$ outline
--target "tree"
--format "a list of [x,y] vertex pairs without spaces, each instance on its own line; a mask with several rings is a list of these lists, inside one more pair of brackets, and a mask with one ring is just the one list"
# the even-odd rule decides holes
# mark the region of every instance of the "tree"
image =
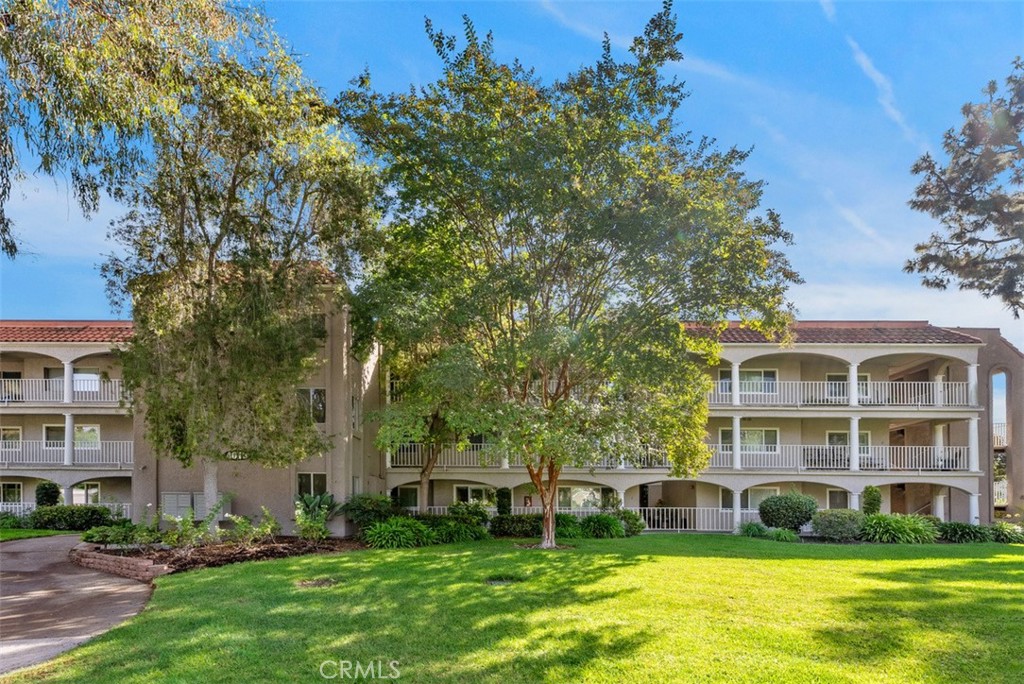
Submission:
[[324,312],[333,308],[345,274],[348,241],[355,227],[366,218],[371,177],[353,162],[352,150],[337,136],[335,115],[271,34],[256,36],[252,50],[199,70],[179,113],[155,130],[153,161],[131,198],[134,209],[113,226],[111,235],[126,253],[110,256],[103,268],[115,304],[130,297],[135,333],[122,357],[126,386],[144,400],[147,438],[158,455],[204,465],[204,493],[210,506],[217,497],[217,463],[242,458],[270,466],[293,462],[330,447],[295,391],[317,365],[325,332]]
[[984,297],[998,297],[1018,317],[1024,309],[1024,62],[1018,57],[1006,82],[1006,92],[999,95],[997,82],[991,81],[984,92],[987,102],[965,104],[962,110],[964,122],[959,132],[951,129],[944,134],[943,148],[950,158],[944,167],[929,154],[923,156],[912,166],[912,173],[923,177],[909,206],[935,218],[945,228],[914,248],[918,255],[906,263],[905,272],[922,274],[923,285],[944,290],[952,281],[958,281],[960,289],[978,290]]
[[60,2],[49,0],[0,0],[0,249],[13,258],[17,249],[13,223],[5,208],[15,181],[23,177],[28,158],[38,160],[38,170],[48,174],[69,173],[73,193],[86,213],[96,210],[102,188],[120,198],[122,181],[132,178],[145,158],[146,135],[161,118],[176,111],[197,69],[220,60],[240,43],[259,19],[255,14],[232,10],[224,0],[178,0],[172,4],[145,0],[99,0]]
[[773,211],[757,216],[762,184],[746,179],[738,168],[747,153],[738,150],[716,151],[708,139],[695,143],[677,130],[676,112],[685,95],[681,83],[663,78],[663,65],[680,58],[675,19],[668,4],[633,42],[630,60],[616,60],[607,39],[599,62],[546,85],[521,63],[501,64],[493,58],[491,35],[481,40],[465,18],[465,48],[427,22],[427,33],[444,65],[440,80],[404,94],[376,95],[367,75],[340,100],[344,118],[383,167],[388,181],[386,216],[372,249],[365,255],[366,273],[359,292],[378,290],[404,294],[383,299],[378,321],[401,320],[430,339],[443,340],[474,386],[445,415],[463,433],[488,434],[487,459],[507,458],[525,466],[544,508],[543,547],[553,547],[557,483],[564,466],[591,467],[606,457],[637,461],[653,449],[663,452],[677,475],[697,473],[710,457],[704,444],[709,365],[718,359],[714,329],[734,314],[768,332],[783,330],[790,314],[783,296],[797,277],[774,244],[790,240]]

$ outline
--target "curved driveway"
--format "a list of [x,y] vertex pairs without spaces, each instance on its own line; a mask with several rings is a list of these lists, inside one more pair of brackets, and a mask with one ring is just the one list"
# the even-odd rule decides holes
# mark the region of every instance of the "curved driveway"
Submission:
[[80,567],[68,561],[68,552],[80,541],[77,534],[0,542],[0,674],[43,662],[106,631],[139,612],[150,598],[151,586],[140,582]]

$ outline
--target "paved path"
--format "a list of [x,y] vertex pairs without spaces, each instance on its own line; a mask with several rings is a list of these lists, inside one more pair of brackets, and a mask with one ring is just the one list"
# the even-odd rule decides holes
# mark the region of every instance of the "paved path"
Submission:
[[0,674],[43,662],[108,630],[139,612],[149,599],[151,589],[147,584],[74,565],[68,559],[68,552],[80,541],[77,534],[2,542],[0,546]]

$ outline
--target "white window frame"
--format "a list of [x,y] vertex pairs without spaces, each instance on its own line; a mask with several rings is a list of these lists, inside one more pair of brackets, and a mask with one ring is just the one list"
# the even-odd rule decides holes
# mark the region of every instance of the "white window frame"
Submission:
[[[24,503],[24,487],[22,482],[14,481],[0,481],[0,502],[5,503]],[[3,487],[16,486],[18,490],[18,497],[17,501],[8,501],[3,498]]]
[[[777,395],[779,392],[779,370],[776,368],[740,368],[740,394]],[[731,391],[731,369],[727,368],[719,369],[719,375],[720,391],[725,392]],[[762,389],[758,390],[750,390],[744,389],[744,383],[753,383],[758,381]],[[761,375],[760,380],[743,380],[743,374],[758,373]],[[774,379],[770,381],[765,380],[764,373],[770,373],[774,374]],[[764,389],[770,386],[770,390]]]
[[[0,449],[20,449],[23,438],[23,428],[20,426],[0,426]],[[16,431],[17,436],[17,440],[5,439],[3,434]]]
[[[479,501],[486,504],[492,502],[494,498],[487,498],[487,491],[495,492],[496,488],[486,485],[455,484],[452,491],[453,495],[452,502],[457,502],[461,501],[458,495],[458,489],[467,489],[467,500],[471,502],[474,501]],[[473,490],[481,490],[485,498],[473,499]]]
[[75,484],[72,488],[72,504],[79,504],[76,494],[80,492],[84,493],[84,500],[80,503],[85,504],[91,504],[95,502],[90,501],[90,490],[94,488],[95,492],[96,503],[101,502],[101,483],[98,481],[86,481]]
[[[825,446],[850,446],[850,434],[848,430],[828,430],[825,434]],[[858,454],[861,456],[867,456],[870,454],[871,442],[871,435],[870,431],[861,430],[859,433],[859,438],[867,437],[866,444],[862,444],[858,440]],[[829,439],[830,435],[844,435],[846,438],[846,445],[829,445]]]
[[[310,415],[313,419],[315,424],[320,425],[326,425],[328,417],[328,404],[327,391],[325,387],[300,387],[296,389],[296,394],[304,398],[300,400],[306,401],[309,409]],[[313,401],[313,393],[318,391],[323,393],[324,421],[317,421],[313,413],[314,402]]]
[[[780,494],[780,488],[768,486],[754,486],[743,490],[741,493],[741,509],[746,510],[752,510],[756,507],[749,506],[750,492],[754,490],[772,492],[767,496],[775,496]],[[732,490],[725,487],[720,487],[720,509],[732,510]],[[728,495],[730,500],[727,506],[724,498]]]
[[[43,424],[44,449],[64,449],[64,432],[65,426],[62,424]],[[102,439],[101,426],[98,424],[77,424],[76,422],[75,427],[76,434],[79,429],[91,428],[95,428],[97,436],[95,443],[75,440],[74,445],[76,449],[100,450]],[[54,428],[60,430],[61,436],[61,440],[46,440],[47,428]],[[51,442],[60,444],[57,446],[50,446]]]
[[841,508],[849,508],[849,499],[850,495],[849,491],[841,488],[826,488],[826,495],[825,499],[826,509],[832,509],[831,501],[830,496],[832,492],[837,492],[845,494],[847,498],[847,506]]
[[[765,440],[762,437],[762,450],[754,453],[768,453],[777,454],[780,450],[780,429],[775,427],[755,427],[753,428],[741,428],[740,433],[740,445],[742,448],[742,436],[743,432],[760,432],[763,434],[770,432],[775,432],[775,444],[771,445],[765,444]],[[732,451],[734,441],[731,436],[728,445],[723,435],[726,432],[732,432],[732,427],[721,427],[719,430],[719,443],[724,450]]]
[[413,492],[413,503],[405,507],[408,508],[418,508],[419,504],[418,497],[419,499],[419,486],[406,485],[408,486],[401,486],[397,487],[397,500],[401,506],[402,492]]
[[[296,473],[296,491],[299,496],[306,495],[316,495],[316,488],[315,484],[317,475],[322,476],[324,481],[324,494],[328,491],[327,485],[328,485],[326,472],[301,471]],[[300,481],[303,475],[309,476],[309,491],[303,491],[300,485]]]

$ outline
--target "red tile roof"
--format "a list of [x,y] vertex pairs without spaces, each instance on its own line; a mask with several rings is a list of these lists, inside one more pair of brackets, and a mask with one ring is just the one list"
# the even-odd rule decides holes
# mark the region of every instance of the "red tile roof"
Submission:
[[95,343],[99,342],[114,343],[127,341],[132,335],[132,323],[128,321],[85,321],[51,320],[43,321],[7,320],[0,322],[0,342],[15,343],[19,342],[42,343]]
[[[794,343],[803,344],[982,344],[981,340],[970,335],[950,329],[934,326],[925,321],[800,321],[793,325]],[[740,327],[738,323],[731,323],[720,335],[720,342],[730,344],[775,343],[758,332]]]

